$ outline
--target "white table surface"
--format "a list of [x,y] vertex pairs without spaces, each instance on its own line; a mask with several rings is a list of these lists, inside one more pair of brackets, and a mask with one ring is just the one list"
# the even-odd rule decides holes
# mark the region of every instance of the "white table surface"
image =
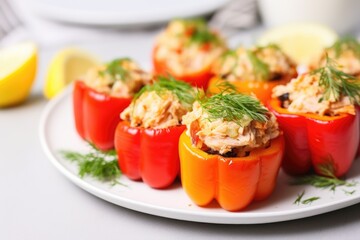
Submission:
[[[42,95],[42,89],[47,66],[51,57],[57,50],[63,48],[67,43],[63,45],[40,47],[39,69],[37,78],[29,98],[25,104],[12,108],[0,109],[0,239],[4,240],[17,239],[50,239],[54,240],[75,239],[205,239],[318,239],[359,239],[360,233],[360,204],[329,213],[304,219],[278,223],[255,225],[215,225],[180,221],[153,216],[125,209],[102,200],[80,189],[63,176],[48,160],[41,149],[38,134],[39,120],[43,109],[47,102]],[[72,44],[88,50],[106,60],[121,56],[130,56],[142,63],[149,64],[151,47],[156,30],[118,32],[117,37],[100,41],[90,39],[87,43],[75,42]],[[254,35],[244,34],[237,38],[232,39],[232,45],[236,45],[241,42],[251,41]]]

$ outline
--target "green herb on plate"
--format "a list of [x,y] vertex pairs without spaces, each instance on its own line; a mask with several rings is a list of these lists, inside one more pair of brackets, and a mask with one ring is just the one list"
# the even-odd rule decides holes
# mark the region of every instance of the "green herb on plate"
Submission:
[[315,201],[321,198],[319,197],[311,197],[307,199],[301,201],[301,203],[306,205],[309,204],[310,204]]
[[305,196],[305,191],[301,191],[303,192],[299,194],[298,195],[296,199],[293,204],[299,205],[302,204],[306,205],[310,204],[315,201],[321,198],[319,197],[311,197],[303,200],[304,194]]
[[87,175],[92,177],[98,180],[106,182],[112,182],[113,185],[119,184],[124,185],[116,180],[121,176],[121,172],[118,166],[118,162],[116,152],[112,150],[104,152],[96,148],[93,144],[89,144],[91,148],[90,152],[84,154],[73,151],[61,151],[62,156],[66,159],[72,162],[76,162],[79,168],[78,174],[82,178]]
[[303,191],[300,195],[299,193],[296,199],[293,204],[295,204],[299,205],[300,204],[303,197],[305,193],[305,191]]

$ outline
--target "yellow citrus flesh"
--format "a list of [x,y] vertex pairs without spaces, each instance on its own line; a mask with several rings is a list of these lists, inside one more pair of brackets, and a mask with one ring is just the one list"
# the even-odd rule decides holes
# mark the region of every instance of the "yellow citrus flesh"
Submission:
[[23,43],[11,46],[0,50],[0,107],[7,107],[18,104],[24,101],[30,93],[31,87],[35,78],[37,66],[37,49],[34,43]]
[[267,30],[258,40],[258,45],[266,45],[272,43],[279,45],[283,50],[287,54],[298,64],[302,65],[306,65],[310,64],[312,60],[320,55],[324,48],[331,46],[335,42],[338,37],[336,33],[331,29],[325,26],[320,24],[310,23],[292,23]]
[[84,51],[74,48],[66,48],[56,53],[49,65],[46,79],[44,88],[43,90],[45,97],[49,99],[53,97],[63,90],[67,85],[78,78],[83,76],[89,68],[99,65],[99,61],[88,53]]

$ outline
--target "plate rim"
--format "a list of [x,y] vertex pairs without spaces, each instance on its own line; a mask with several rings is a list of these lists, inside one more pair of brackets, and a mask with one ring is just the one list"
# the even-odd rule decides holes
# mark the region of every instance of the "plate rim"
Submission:
[[133,11],[126,14],[120,14],[117,11],[100,13],[93,10],[85,10],[71,9],[64,7],[57,7],[43,1],[36,1],[33,3],[32,10],[40,16],[57,21],[68,23],[72,23],[88,25],[103,26],[125,26],[142,25],[146,26],[166,22],[176,17],[187,18],[206,15],[225,5],[230,0],[213,0],[211,1],[204,1],[201,9],[197,8],[188,7],[185,9],[177,9],[170,11],[163,11],[161,13],[152,13],[147,11],[143,11],[139,13]]
[[72,182],[84,190],[95,196],[119,206],[136,211],[156,216],[193,222],[197,222],[217,224],[255,224],[272,223],[300,219],[309,217],[341,209],[355,204],[360,203],[360,196],[348,196],[334,202],[330,202],[320,205],[308,206],[304,208],[289,210],[285,213],[282,211],[278,211],[261,213],[257,212],[253,213],[249,212],[194,212],[182,209],[179,210],[167,207],[162,207],[138,201],[114,194],[91,184],[77,175],[70,171],[58,160],[56,156],[51,150],[46,141],[46,127],[48,119],[52,111],[68,97],[72,92],[73,84],[70,84],[67,88],[53,99],[48,102],[42,112],[38,131],[41,146],[47,158],[49,159],[53,166]]

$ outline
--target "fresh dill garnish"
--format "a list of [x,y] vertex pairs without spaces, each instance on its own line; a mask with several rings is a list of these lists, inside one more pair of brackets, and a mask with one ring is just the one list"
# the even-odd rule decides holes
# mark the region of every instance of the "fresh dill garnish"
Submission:
[[197,30],[196,28],[191,36],[190,41],[193,43],[199,43],[204,44],[202,43],[216,42],[218,41],[218,37],[213,33],[208,30],[209,29],[198,28]]
[[347,182],[347,181],[336,178],[326,177],[313,174],[311,175],[307,175],[300,177],[295,178],[292,184],[297,185],[309,185],[313,186],[317,188],[330,189],[331,191],[335,191],[336,187],[343,186],[348,187],[352,187],[356,185],[358,183],[354,182]]
[[133,100],[134,104],[138,98],[143,94],[146,92],[154,91],[158,94],[160,95],[166,91],[169,91],[176,95],[176,96],[182,104],[186,107],[191,107],[196,97],[196,90],[189,84],[185,82],[177,80],[174,77],[170,76],[166,77],[162,76],[158,76],[155,82],[151,85],[147,85],[145,86],[134,96]]
[[229,93],[233,92],[234,93],[238,93],[238,91],[235,85],[229,82],[229,81],[223,80],[225,81],[221,81],[216,84],[216,88],[220,90],[220,92]]
[[186,26],[190,38],[189,40],[189,44],[193,44],[194,43],[198,44],[213,43],[218,43],[219,41],[219,37],[209,29],[205,20],[201,18],[196,18],[198,19],[194,19],[182,20]]
[[331,159],[328,160],[318,166],[318,170],[321,174],[323,176],[313,174],[311,175],[307,175],[295,178],[291,183],[295,185],[309,185],[313,186],[317,188],[330,189],[331,191],[335,191],[338,186],[352,187],[356,185],[358,183],[356,182],[351,182],[351,183],[344,180],[340,179],[335,176],[335,170],[334,165]]
[[304,194],[305,196],[305,191],[301,191],[303,192],[299,194],[298,195],[296,199],[293,203],[293,204],[300,205],[300,203],[305,205],[310,204],[315,201],[321,198],[319,197],[311,197],[303,200]]
[[226,121],[233,121],[242,126],[244,122],[248,122],[252,120],[263,122],[267,121],[268,119],[267,115],[268,111],[257,99],[251,96],[239,93],[232,92],[228,93],[222,92],[211,97],[203,98],[200,102],[201,107],[208,113],[210,121],[218,119],[222,119]]
[[319,85],[324,87],[324,92],[323,97],[319,99],[319,102],[326,100],[331,100],[338,101],[342,95],[348,96],[352,103],[360,104],[360,83],[355,77],[345,73],[339,70],[339,66],[334,60],[330,58],[326,54],[326,64],[324,67],[314,70],[311,74],[320,74]]
[[237,54],[236,51],[237,50],[229,49],[223,53],[222,54],[220,57],[223,59],[227,59],[225,58],[230,57],[237,58]]
[[303,191],[300,195],[299,193],[296,199],[293,204],[295,204],[299,205],[300,204],[305,193],[305,191]]
[[333,191],[335,191],[336,187],[341,186],[352,187],[356,185],[356,182],[350,183],[344,180],[339,179],[335,175],[335,169],[333,161],[330,157],[323,163],[318,165],[318,169],[319,173],[323,176],[317,175],[307,175],[300,177],[296,178],[292,183],[292,184],[299,185],[308,184],[318,188],[324,188],[324,189],[328,188]]
[[103,181],[110,181],[114,184],[119,184],[117,178],[121,176],[121,172],[118,166],[117,156],[115,150],[111,150],[107,152],[104,152],[98,149],[94,145],[90,144],[92,150],[88,153],[83,154],[73,151],[61,151],[62,156],[66,159],[73,162],[77,163],[79,169],[78,173],[81,178],[88,175],[98,180]]
[[347,195],[353,195],[356,191],[357,190],[350,191],[346,191],[348,190],[343,189],[343,192]]
[[259,80],[268,80],[270,75],[270,72],[268,64],[267,64],[258,58],[254,52],[250,50],[247,50],[247,54],[250,61],[253,67],[253,71]]
[[128,76],[128,71],[121,65],[125,62],[132,61],[128,58],[121,58],[113,60],[112,61],[106,64],[106,68],[104,70],[100,71],[99,70],[99,75],[102,76],[106,75],[104,74],[109,74],[113,79],[117,80],[126,81]]
[[302,204],[310,204],[315,201],[321,198],[319,197],[311,197],[307,199],[301,201]]
[[352,36],[346,36],[338,40],[329,48],[326,50],[334,50],[335,54],[335,58],[339,58],[343,52],[348,50],[353,52],[358,59],[360,59],[360,44],[358,40],[354,37]]

